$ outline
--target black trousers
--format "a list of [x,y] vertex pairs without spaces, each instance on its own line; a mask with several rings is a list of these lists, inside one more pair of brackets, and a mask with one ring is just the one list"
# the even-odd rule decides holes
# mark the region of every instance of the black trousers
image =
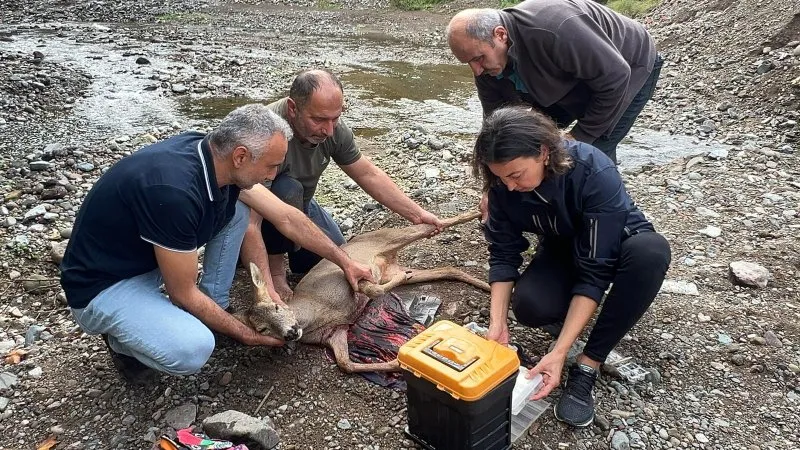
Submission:
[[[630,237],[623,242],[612,287],[601,306],[601,310],[584,349],[584,354],[595,361],[604,362],[608,355],[627,332],[635,325],[652,303],[662,284],[671,260],[670,246],[663,236],[654,232],[642,232]],[[563,321],[566,317],[572,298],[571,290],[577,279],[571,244],[545,240],[539,246],[531,262],[516,283],[512,297],[512,309],[518,321],[525,326],[537,327]]]

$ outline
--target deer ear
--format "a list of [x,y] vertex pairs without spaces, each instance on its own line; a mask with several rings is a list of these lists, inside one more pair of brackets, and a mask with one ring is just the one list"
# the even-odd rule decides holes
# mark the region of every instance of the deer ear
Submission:
[[249,266],[250,270],[251,278],[254,285],[258,288],[263,287],[265,283],[260,270],[255,264],[251,262]]

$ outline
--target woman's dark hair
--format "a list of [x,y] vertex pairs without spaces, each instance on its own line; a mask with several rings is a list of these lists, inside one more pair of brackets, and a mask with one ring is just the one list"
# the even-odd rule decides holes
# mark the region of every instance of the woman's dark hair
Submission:
[[483,180],[484,191],[501,182],[489,169],[488,164],[495,163],[504,163],[520,157],[540,157],[543,146],[550,150],[545,172],[547,177],[564,174],[572,167],[572,161],[564,148],[561,134],[553,121],[539,112],[532,109],[518,106],[509,106],[497,109],[485,118],[475,143],[472,163],[474,176]]

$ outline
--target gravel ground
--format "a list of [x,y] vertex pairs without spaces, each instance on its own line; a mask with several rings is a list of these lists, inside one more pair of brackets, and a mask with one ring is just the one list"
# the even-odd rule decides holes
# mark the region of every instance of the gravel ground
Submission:
[[[82,334],[66,310],[51,253],[65,242],[81,199],[107,166],[145,144],[190,128],[212,127],[220,111],[251,99],[266,100],[282,95],[298,68],[323,64],[343,73],[389,61],[428,65],[452,63],[441,37],[451,12],[474,3],[457,0],[427,12],[403,13],[387,8],[387,1],[305,2],[141,2],[8,1],[0,14],[0,169],[3,198],[0,214],[0,355],[21,349],[27,353],[20,363],[0,362],[0,449],[34,448],[50,436],[69,449],[150,448],[154,437],[229,409],[273,419],[283,449],[329,448],[392,449],[415,448],[404,436],[405,396],[340,372],[322,349],[300,345],[276,349],[249,349],[223,338],[204,371],[189,377],[163,377],[149,387],[130,388],[118,379],[100,339]],[[668,164],[624,168],[625,181],[635,200],[671,242],[674,257],[667,284],[648,313],[617,349],[651,371],[646,381],[634,384],[607,372],[598,385],[598,418],[591,428],[576,431],[559,424],[548,410],[514,448],[800,449],[800,301],[800,166],[797,152],[800,75],[800,7],[775,1],[715,1],[667,1],[642,20],[650,27],[667,61],[655,97],[639,122],[647,128],[684,136],[694,149]],[[392,116],[362,95],[348,92],[348,120],[356,124],[381,123],[381,133],[359,133],[361,148],[416,199],[444,217],[472,208],[479,197],[478,184],[468,176],[469,132],[445,132],[434,123],[416,124],[414,112],[437,105],[421,101]],[[318,196],[349,235],[383,226],[402,226],[404,221],[378,206],[336,168],[325,175]],[[486,273],[486,253],[478,227],[469,223],[408,249],[402,258],[416,268],[452,264],[482,278]],[[486,294],[454,282],[398,289],[401,296],[438,295],[444,302],[439,316],[463,323],[488,320]],[[513,336],[537,356],[547,351],[549,339],[539,331],[512,327]],[[766,287],[745,287],[730,274],[740,261],[759,265],[767,274],[754,281]],[[210,115],[186,114],[185,103],[217,98]],[[454,91],[461,116],[474,127],[468,92]],[[243,271],[237,279],[234,298],[247,299],[247,281]]]

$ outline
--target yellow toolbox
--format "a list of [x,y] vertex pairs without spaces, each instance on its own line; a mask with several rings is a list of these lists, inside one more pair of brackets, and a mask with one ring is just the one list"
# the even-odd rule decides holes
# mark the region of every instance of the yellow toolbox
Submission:
[[485,339],[452,322],[444,320],[436,323],[403,345],[399,350],[398,359],[408,386],[407,395],[408,435],[429,450],[464,450],[468,449],[495,450],[511,448],[511,397],[519,366],[518,354],[507,347]]

